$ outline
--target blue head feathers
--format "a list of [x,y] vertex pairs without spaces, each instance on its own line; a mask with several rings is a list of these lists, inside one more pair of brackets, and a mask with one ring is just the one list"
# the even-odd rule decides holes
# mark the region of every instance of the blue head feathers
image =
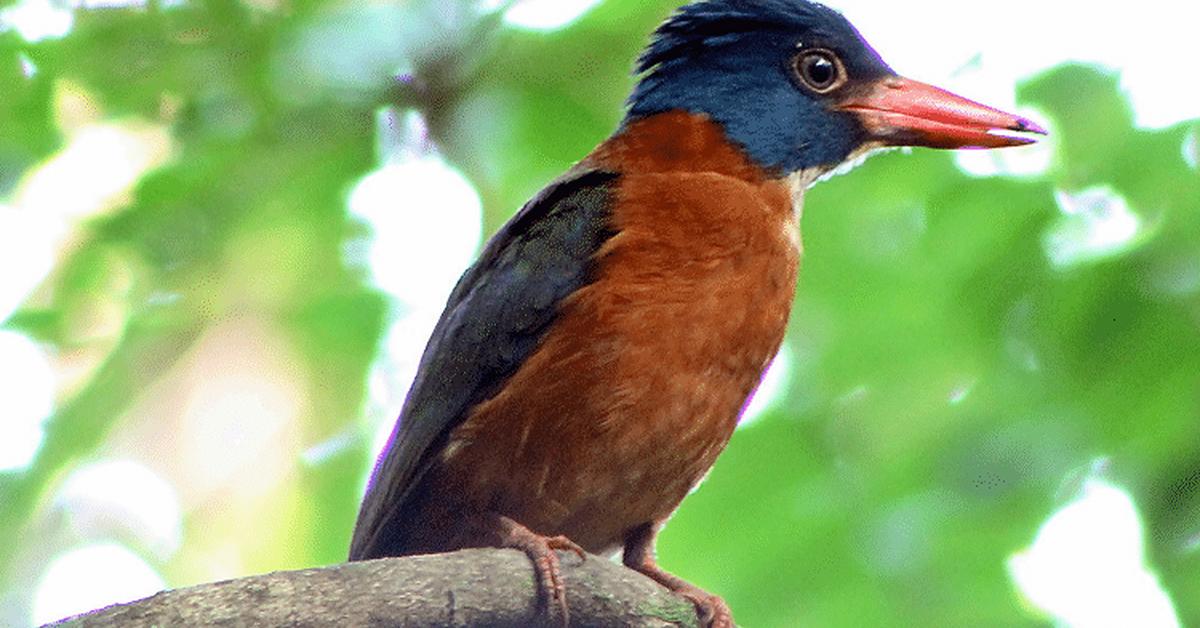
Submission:
[[[761,166],[781,175],[817,166],[833,167],[845,160],[866,138],[856,117],[831,108],[838,96],[860,83],[895,74],[843,16],[828,7],[805,0],[706,0],[684,6],[658,29],[636,66],[641,78],[629,101],[628,120],[679,109],[709,116]],[[836,89],[824,90],[824,78],[837,79]]]

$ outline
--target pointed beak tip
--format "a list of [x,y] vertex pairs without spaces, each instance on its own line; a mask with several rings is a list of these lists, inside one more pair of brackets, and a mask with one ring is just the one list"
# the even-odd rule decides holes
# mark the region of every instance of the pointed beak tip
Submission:
[[[1010,130],[1046,136],[1050,133],[1043,127],[1030,119],[1022,117],[1018,117],[1015,124]],[[1031,143],[1037,139],[1029,138]]]
[[1013,123],[986,132],[992,139],[977,148],[1000,148],[1026,146],[1037,143],[1045,136],[1050,134],[1045,128],[1028,118],[1013,116]]

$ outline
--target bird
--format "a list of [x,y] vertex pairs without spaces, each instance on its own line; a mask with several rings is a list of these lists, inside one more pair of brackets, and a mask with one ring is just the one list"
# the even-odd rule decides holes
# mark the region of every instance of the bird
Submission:
[[420,361],[417,375],[368,483],[351,540],[349,560],[445,552],[474,547],[516,548],[532,560],[541,610],[567,623],[569,610],[558,551],[614,557],[693,603],[703,626],[732,627],[732,612],[722,599],[660,568],[654,554],[655,539],[667,520],[708,471],[730,439],[744,407],[782,343],[795,293],[801,250],[798,220],[807,188],[879,149],[904,146],[939,148],[998,148],[1029,144],[1047,132],[1034,122],[897,74],[840,12],[809,0],[703,0],[682,5],[657,28],[634,66],[635,84],[616,132],[526,203],[492,238],[452,291]]

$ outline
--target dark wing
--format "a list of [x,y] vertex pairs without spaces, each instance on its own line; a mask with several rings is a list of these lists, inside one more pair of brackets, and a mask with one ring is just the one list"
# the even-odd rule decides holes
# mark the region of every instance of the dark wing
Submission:
[[611,234],[608,218],[615,173],[583,170],[571,172],[546,188],[525,206],[492,238],[475,264],[459,280],[426,347],[417,374],[385,451],[376,465],[361,507],[350,548],[351,561],[379,557],[389,529],[402,514],[406,500],[452,429],[463,421],[472,407],[492,396],[533,350],[556,315],[560,301],[590,281],[591,258]]

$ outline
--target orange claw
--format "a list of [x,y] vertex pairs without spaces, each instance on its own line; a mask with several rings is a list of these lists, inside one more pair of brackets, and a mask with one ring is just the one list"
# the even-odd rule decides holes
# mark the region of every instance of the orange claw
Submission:
[[559,550],[572,552],[582,560],[586,560],[586,551],[564,535],[549,537],[537,534],[526,527],[507,517],[500,516],[500,546],[522,550],[532,561],[537,579],[539,608],[553,619],[556,615],[564,628],[569,625],[569,608],[567,603],[559,559],[555,551]]

